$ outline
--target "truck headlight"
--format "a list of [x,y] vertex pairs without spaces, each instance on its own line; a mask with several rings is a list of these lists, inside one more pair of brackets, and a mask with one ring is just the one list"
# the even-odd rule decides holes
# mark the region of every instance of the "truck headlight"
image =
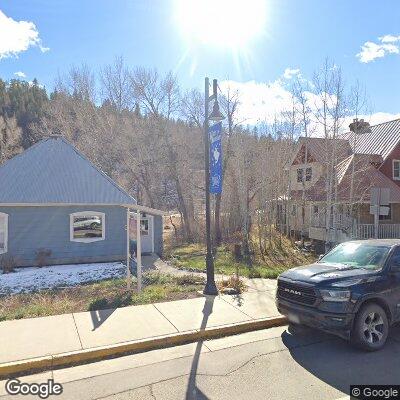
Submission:
[[339,302],[349,301],[351,296],[351,292],[348,290],[320,290],[321,295],[324,301],[328,301]]

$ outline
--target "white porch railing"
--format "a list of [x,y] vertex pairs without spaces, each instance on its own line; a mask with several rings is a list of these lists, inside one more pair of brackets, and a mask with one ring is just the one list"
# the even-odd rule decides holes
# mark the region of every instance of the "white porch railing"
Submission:
[[[380,224],[378,228],[378,238],[383,239],[389,239],[400,238],[400,224]],[[375,233],[374,224],[360,224],[356,226],[355,235],[353,235],[353,238],[358,239],[366,239],[375,237]]]
[[[311,225],[310,230],[310,237],[314,239],[323,240],[343,241],[353,239],[369,239],[375,237],[375,229],[374,224],[354,224],[353,227],[345,226],[338,226],[335,231],[332,227],[327,235],[324,227]],[[400,224],[380,224],[378,228],[378,239],[400,239]]]
[[352,236],[353,239],[363,239],[374,238],[374,224],[358,224],[360,225],[356,225],[353,233]]

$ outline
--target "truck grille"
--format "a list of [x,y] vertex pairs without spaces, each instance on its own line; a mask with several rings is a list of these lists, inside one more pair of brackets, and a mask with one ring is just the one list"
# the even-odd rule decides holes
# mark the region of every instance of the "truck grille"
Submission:
[[312,288],[289,282],[278,280],[278,289],[277,293],[279,298],[303,304],[309,305],[313,305],[316,301],[316,297],[314,289]]

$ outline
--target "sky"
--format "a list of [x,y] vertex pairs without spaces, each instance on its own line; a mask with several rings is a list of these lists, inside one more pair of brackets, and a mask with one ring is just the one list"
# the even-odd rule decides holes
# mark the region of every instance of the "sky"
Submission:
[[122,56],[129,67],[142,66],[156,69],[162,73],[173,71],[177,76],[183,88],[203,88],[205,76],[218,79],[222,86],[228,82],[242,92],[243,112],[250,121],[268,120],[287,105],[290,84],[297,75],[309,80],[327,57],[342,69],[346,84],[350,87],[357,80],[364,86],[369,99],[372,124],[400,117],[400,2],[396,0],[323,0],[81,0],[1,0],[0,5],[0,79],[21,78],[29,81],[35,78],[49,90],[53,88],[57,75],[66,71],[73,65],[86,64],[96,72],[103,66],[112,62],[116,56]]

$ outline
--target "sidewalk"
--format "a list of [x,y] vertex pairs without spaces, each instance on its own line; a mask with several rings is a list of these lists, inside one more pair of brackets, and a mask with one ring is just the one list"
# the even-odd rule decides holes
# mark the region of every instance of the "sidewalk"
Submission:
[[77,351],[91,349],[98,347],[171,335],[193,331],[245,322],[279,315],[274,302],[274,289],[272,284],[255,279],[249,291],[238,296],[220,296],[216,297],[208,296],[192,299],[88,312],[84,312],[21,320],[5,321],[0,323],[0,336],[2,344],[0,348],[0,364]]

